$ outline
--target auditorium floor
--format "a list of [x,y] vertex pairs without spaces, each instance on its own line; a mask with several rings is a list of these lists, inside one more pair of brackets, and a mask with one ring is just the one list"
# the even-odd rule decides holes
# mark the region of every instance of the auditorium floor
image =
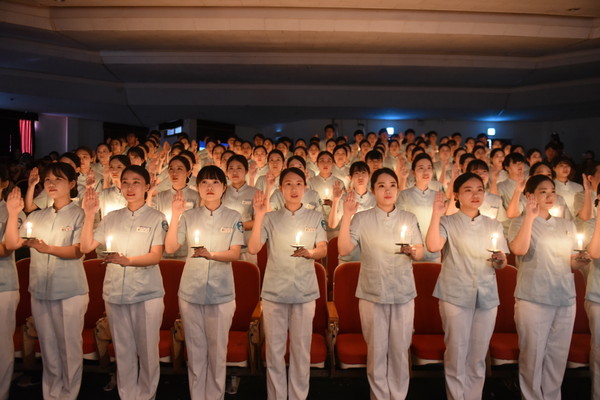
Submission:
[[[308,399],[325,399],[329,400],[340,399],[348,400],[369,398],[369,387],[365,376],[361,378],[311,378],[311,385]],[[85,372],[83,378],[79,399],[92,400],[110,400],[119,398],[116,389],[109,392],[103,390],[104,385],[108,382],[108,375],[103,373]],[[158,389],[157,400],[182,400],[190,398],[187,387],[187,376],[182,374],[162,374]],[[443,377],[433,378],[412,378],[407,399],[445,399],[445,394]],[[520,399],[515,378],[488,378],[484,388],[484,399]],[[238,393],[234,395],[227,394],[224,398],[232,400],[249,400],[266,399],[266,388],[265,377],[241,377]],[[562,389],[563,399],[590,399],[590,378],[568,374],[564,381]],[[17,383],[21,378],[16,379],[12,384],[10,399],[19,400],[33,400],[42,399],[41,380],[41,371],[29,373],[33,384],[27,387],[20,387]],[[510,372],[516,378],[516,369]]]

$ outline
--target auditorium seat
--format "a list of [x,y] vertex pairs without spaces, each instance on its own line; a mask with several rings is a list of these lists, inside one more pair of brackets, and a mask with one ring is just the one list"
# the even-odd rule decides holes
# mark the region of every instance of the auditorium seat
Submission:
[[261,275],[258,267],[254,263],[243,261],[233,261],[232,265],[234,278],[236,302],[236,308],[229,333],[229,338],[227,350],[227,367],[249,368],[251,373],[256,373],[256,359],[257,349],[260,342],[260,334],[259,330],[260,316],[260,281]]
[[421,365],[442,363],[445,350],[444,335],[439,309],[439,303],[437,298],[432,295],[441,267],[441,263],[414,263],[413,270],[415,280],[417,295],[415,299],[414,324],[414,330],[411,347],[413,365]]
[[176,343],[173,339],[173,329],[175,325],[175,321],[179,318],[178,293],[179,285],[184,267],[185,261],[181,260],[167,259],[161,259],[159,265],[165,291],[164,300],[164,309],[162,322],[160,330],[159,355],[161,362],[172,362],[174,367],[178,368],[181,364],[182,349],[175,348]]
[[[496,270],[496,277],[500,304],[498,308],[495,326],[490,342],[489,351],[491,364],[488,362],[488,368],[495,365],[512,364],[518,363],[519,354],[518,337],[514,317],[514,311],[515,301],[514,294],[516,285],[517,269],[511,265],[507,265],[505,268]],[[488,373],[492,370],[488,369]]]
[[93,360],[97,360],[98,356],[95,335],[96,322],[105,314],[105,305],[102,296],[104,278],[106,267],[102,259],[88,259],[83,261],[89,289],[89,301],[84,320],[84,326],[82,334],[83,338],[83,351],[84,359]]
[[333,297],[333,284],[334,272],[339,263],[338,256],[339,256],[338,247],[338,236],[332,238],[328,241],[327,248],[327,255],[326,259],[327,271],[327,298],[330,302]]
[[589,365],[590,346],[591,336],[589,328],[589,323],[584,306],[585,298],[586,284],[582,271],[574,271],[574,275],[576,294],[576,314],[572,338],[569,351],[567,368],[573,368],[584,367]]
[[261,288],[262,286],[268,258],[267,248],[268,246],[268,242],[265,242],[263,246],[257,255],[257,265],[260,271],[261,277],[260,282]]
[[329,303],[329,333],[330,347],[335,350],[330,353],[331,361],[332,375],[341,374],[342,370],[366,367],[367,359],[367,345],[363,337],[358,306],[358,299],[355,295],[360,269],[360,262],[347,262],[338,265],[334,272],[333,301]]

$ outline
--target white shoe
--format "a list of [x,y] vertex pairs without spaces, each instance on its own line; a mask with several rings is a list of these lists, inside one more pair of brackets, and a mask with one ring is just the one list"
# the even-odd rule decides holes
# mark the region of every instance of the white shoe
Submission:
[[238,390],[240,379],[239,377],[235,376],[229,376],[226,381],[226,393],[231,394],[236,394]]

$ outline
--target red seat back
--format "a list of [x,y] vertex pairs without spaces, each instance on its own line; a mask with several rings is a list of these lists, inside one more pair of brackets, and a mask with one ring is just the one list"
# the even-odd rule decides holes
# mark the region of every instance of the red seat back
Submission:
[[260,271],[260,280],[261,288],[263,283],[268,258],[267,249],[268,242],[265,242],[265,243],[257,255],[257,265]]
[[415,334],[443,334],[441,318],[439,312],[439,302],[432,294],[441,269],[441,263],[414,263],[413,270],[415,280],[417,295],[415,299],[414,318],[414,326]]
[[258,267],[252,263],[244,261],[233,261],[232,264],[235,288],[236,304],[236,309],[233,318],[232,324],[230,329],[234,331],[247,331],[250,323],[252,314],[260,298],[260,279],[261,275]]
[[30,263],[30,258],[25,258],[16,262],[17,271],[19,283],[19,289],[20,299],[16,311],[16,327],[24,324],[27,317],[32,316],[31,307],[30,294],[28,290],[29,285]]
[[499,333],[516,333],[516,329],[514,317],[514,312],[515,300],[514,296],[516,285],[517,269],[511,265],[507,265],[502,269],[496,270],[496,277],[500,304],[498,308],[494,332]]
[[98,259],[96,250],[92,250],[91,252],[85,254],[84,257],[84,261],[92,259]]
[[105,305],[102,297],[104,276],[105,276],[106,266],[101,259],[88,259],[83,262],[89,289],[89,301],[84,320],[84,328],[93,328],[98,320],[98,319],[102,317],[105,310]]
[[328,294],[331,294],[333,289],[333,281],[335,268],[337,267],[339,262],[338,257],[339,257],[338,246],[338,237],[336,236],[329,240],[327,247],[327,288]]
[[185,262],[181,260],[167,259],[162,259],[159,263],[160,270],[162,277],[165,292],[164,301],[164,310],[161,330],[168,330],[173,326],[176,319],[179,318],[178,297],[178,290],[181,277],[184,268]]
[[328,317],[327,308],[327,280],[325,267],[320,263],[315,261],[314,264],[320,296],[316,301],[315,315],[313,321],[313,332],[325,335],[327,328],[327,321]]
[[358,299],[355,295],[360,269],[360,262],[349,262],[341,264],[335,269],[333,291],[333,298],[339,317],[339,333],[362,333],[358,304]]
[[582,271],[574,271],[574,275],[576,294],[576,314],[573,332],[576,333],[590,334],[588,317],[584,306],[585,301],[586,285],[584,277]]

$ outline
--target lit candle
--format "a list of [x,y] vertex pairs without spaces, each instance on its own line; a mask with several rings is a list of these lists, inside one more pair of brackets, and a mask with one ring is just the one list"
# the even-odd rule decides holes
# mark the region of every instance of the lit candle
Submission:
[[325,199],[329,199],[329,190],[327,187],[325,190]]
[[581,234],[577,234],[577,248],[578,250],[582,250],[583,248],[583,239],[584,235],[580,233]]
[[296,245],[300,245],[300,241],[302,234],[301,230],[300,232],[299,230],[296,235]]
[[561,208],[558,206],[554,206],[549,210],[549,214],[554,217],[559,217],[561,214]]
[[27,238],[31,238],[32,236],[32,224],[31,222],[27,222],[26,225],[26,236]]
[[195,246],[199,246],[200,242],[200,231],[198,230],[197,229],[194,233],[194,244]]
[[108,236],[106,239],[106,249],[109,253],[110,252],[112,251],[111,246],[112,248],[112,236]]
[[403,244],[407,243],[406,242],[406,238],[407,226],[405,225],[403,225],[401,229],[400,238],[400,242]]
[[497,243],[498,235],[499,234],[495,233],[491,236],[492,250],[493,252],[497,251]]

